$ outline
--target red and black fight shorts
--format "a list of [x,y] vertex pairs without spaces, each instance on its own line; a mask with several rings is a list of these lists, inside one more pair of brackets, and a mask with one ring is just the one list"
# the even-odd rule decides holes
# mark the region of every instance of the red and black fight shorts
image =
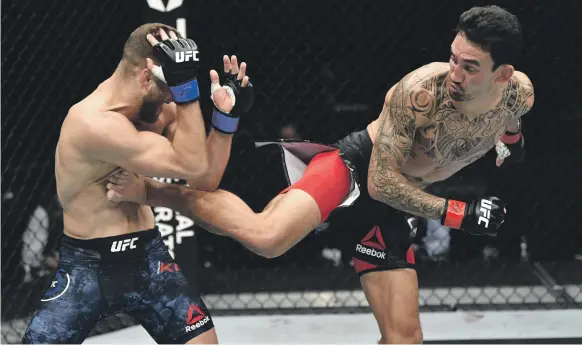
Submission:
[[371,200],[369,205],[355,205],[354,211],[363,211],[357,215],[360,221],[354,231],[357,235],[353,242],[353,261],[355,270],[360,276],[369,272],[409,268],[414,269],[415,265],[414,253],[411,246],[419,221],[414,217],[393,209],[385,205],[373,205]]
[[366,130],[350,134],[333,145],[337,150],[321,153],[315,156],[308,165],[301,179],[282,192],[292,189],[300,189],[311,195],[318,204],[321,214],[321,222],[326,221],[331,212],[335,210],[343,201],[350,191],[352,178],[349,171],[353,171],[356,180],[359,184],[361,194],[354,204],[342,212],[349,212],[354,227],[348,237],[353,238],[354,247],[353,258],[355,269],[359,275],[369,272],[406,268],[414,268],[415,258],[411,247],[417,225],[417,219],[394,209],[387,205],[372,199],[367,192],[368,168],[373,144]]

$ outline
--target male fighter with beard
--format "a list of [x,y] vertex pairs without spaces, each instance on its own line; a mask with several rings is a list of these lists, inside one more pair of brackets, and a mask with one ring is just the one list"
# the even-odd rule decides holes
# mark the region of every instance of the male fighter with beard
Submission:
[[82,343],[99,319],[118,313],[126,313],[134,317],[158,343],[218,343],[210,315],[201,298],[190,290],[185,278],[171,257],[155,225],[151,208],[134,204],[113,204],[107,198],[106,184],[109,177],[122,168],[145,175],[185,179],[196,189],[212,191],[217,188],[229,158],[232,135],[235,131],[239,115],[249,109],[253,100],[252,86],[245,74],[246,64],[241,64],[240,71],[235,57],[224,57],[225,86],[220,87],[218,74],[213,69],[210,73],[212,98],[214,102],[213,129],[207,138],[200,107],[197,77],[200,64],[199,50],[193,40],[178,37],[174,28],[156,23],[142,25],[131,34],[124,45],[122,59],[112,76],[99,85],[94,92],[71,108],[63,123],[56,151],[55,167],[58,196],[64,212],[64,235],[60,250],[60,262],[53,282],[46,292],[25,333],[23,343]]
[[[302,177],[270,202],[263,212],[256,214],[241,200],[233,194],[221,190],[209,193],[177,186],[164,185],[150,179],[137,178],[132,174],[115,176],[110,180],[108,197],[115,201],[130,201],[171,208],[190,216],[209,231],[232,237],[259,255],[273,257],[281,255],[328,218],[330,213],[339,206],[351,205],[353,193],[361,184],[363,193],[352,206],[353,214],[360,222],[360,226],[354,229],[354,262],[366,296],[378,323],[382,337],[380,343],[417,343],[423,341],[419,317],[418,284],[411,245],[415,216],[438,220],[447,227],[483,234],[496,234],[505,217],[505,205],[499,198],[488,196],[469,201],[460,201],[433,196],[422,190],[429,184],[446,179],[496,147],[499,165],[502,161],[518,160],[523,154],[523,137],[521,133],[521,117],[532,108],[534,100],[533,86],[525,74],[513,68],[521,53],[522,39],[519,22],[514,15],[496,6],[474,7],[461,14],[448,63],[435,62],[421,67],[405,76],[387,92],[382,113],[364,130],[352,133],[328,149],[310,159]],[[289,152],[305,157],[294,143],[279,143]]]

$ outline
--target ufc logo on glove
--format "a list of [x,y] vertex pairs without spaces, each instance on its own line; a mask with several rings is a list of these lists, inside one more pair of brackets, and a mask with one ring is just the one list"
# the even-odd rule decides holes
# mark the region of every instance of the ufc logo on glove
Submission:
[[198,52],[199,51],[178,51],[176,52],[175,53],[175,60],[178,64],[179,63],[186,61],[199,61]]
[[488,228],[490,215],[490,212],[492,208],[492,203],[491,201],[486,199],[481,199],[481,204],[480,211],[484,214],[479,217],[478,222],[479,226],[483,221],[485,224],[485,228]]

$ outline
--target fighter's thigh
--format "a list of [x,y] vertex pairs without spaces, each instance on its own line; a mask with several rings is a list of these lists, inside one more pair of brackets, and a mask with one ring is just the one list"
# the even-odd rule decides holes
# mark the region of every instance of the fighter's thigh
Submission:
[[200,296],[194,293],[178,266],[164,248],[153,254],[154,258],[150,262],[150,279],[148,291],[142,300],[143,308],[129,314],[137,319],[151,336],[159,343],[171,343],[175,344],[192,343],[217,343],[214,327],[209,311]]
[[79,268],[60,266],[41,300],[40,305],[34,314],[24,335],[23,343],[81,343],[88,335],[99,319],[102,312],[100,294],[97,276],[97,272],[88,268]]
[[394,269],[396,270],[378,271],[370,272],[362,275],[360,279],[364,292],[376,319],[381,332],[383,341],[390,343],[418,343],[422,342],[422,334],[419,315],[418,292],[418,283],[416,273],[414,269]]
[[418,287],[414,256],[411,246],[417,225],[417,219],[384,207],[377,208],[372,204],[363,211],[369,211],[366,218],[362,218],[362,228],[356,229],[357,240],[354,244],[354,266],[359,275],[366,296],[376,318],[382,334],[382,340],[390,342],[417,343],[421,338],[420,324],[418,312]]
[[348,194],[351,184],[351,176],[349,170],[339,155],[338,151],[331,151],[317,154],[308,165],[301,179],[284,190],[275,198],[271,201],[260,215],[266,221],[268,237],[266,241],[270,250],[264,254],[274,257],[282,254],[301,240],[315,228],[327,219],[330,213],[338,207]]

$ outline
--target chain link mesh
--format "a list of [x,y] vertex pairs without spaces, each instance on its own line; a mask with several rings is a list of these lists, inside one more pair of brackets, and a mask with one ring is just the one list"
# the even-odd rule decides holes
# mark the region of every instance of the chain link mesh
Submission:
[[[242,119],[240,132],[235,136],[232,156],[221,187],[236,193],[257,212],[286,185],[278,151],[254,148],[253,141],[292,136],[330,144],[353,130],[362,129],[379,114],[386,91],[406,73],[430,61],[446,61],[458,15],[470,6],[464,2],[298,0],[249,2],[229,0],[217,2],[191,1],[187,29],[203,52],[203,70],[220,69],[221,55],[236,53],[241,61],[246,61],[258,94],[252,114]],[[484,191],[501,196],[512,208],[498,238],[484,238],[451,231],[426,221],[416,238],[421,306],[424,310],[468,308],[579,308],[582,301],[581,228],[574,215],[582,206],[574,191],[581,172],[576,157],[580,157],[581,116],[574,96],[582,91],[574,75],[581,53],[566,48],[565,40],[575,42],[581,39],[575,16],[582,8],[578,2],[558,2],[508,7],[519,17],[525,34],[526,56],[517,68],[528,74],[536,87],[536,106],[523,122],[528,156],[523,166],[495,168],[491,157],[485,157],[447,182],[435,186],[432,193],[461,198]],[[75,1],[2,1],[2,288],[2,342],[19,343],[32,310],[38,304],[58,260],[57,249],[63,226],[54,183],[54,151],[62,121],[69,107],[87,95],[116,68],[126,36],[141,23],[139,11],[146,1],[85,0]],[[253,254],[234,241],[198,230],[198,258],[189,258],[180,265],[199,265],[196,280],[213,315],[264,312],[358,311],[369,310],[350,261],[351,245],[345,236],[355,226],[353,218],[339,211],[331,220],[283,256],[269,261]],[[108,332],[134,323],[130,317],[119,316],[102,321],[93,333]],[[210,101],[202,101],[204,114],[211,114]],[[208,76],[202,74],[200,85],[209,85]],[[208,89],[202,88],[203,97],[208,97]],[[474,0],[470,5],[486,4]]]

